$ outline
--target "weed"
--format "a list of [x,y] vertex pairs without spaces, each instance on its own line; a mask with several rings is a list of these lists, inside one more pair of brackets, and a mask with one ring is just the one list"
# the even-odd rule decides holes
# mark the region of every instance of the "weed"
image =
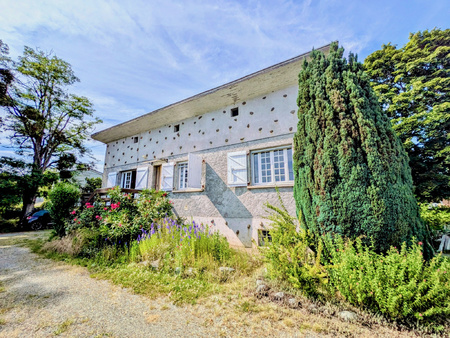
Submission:
[[58,325],[57,329],[52,333],[55,335],[59,335],[67,331],[69,328],[74,322],[72,319],[68,319]]

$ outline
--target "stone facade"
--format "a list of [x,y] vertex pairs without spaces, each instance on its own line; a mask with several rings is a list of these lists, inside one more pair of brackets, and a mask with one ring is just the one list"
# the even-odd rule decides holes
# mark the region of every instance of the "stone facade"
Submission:
[[[266,213],[264,206],[266,202],[279,205],[275,186],[257,186],[252,184],[249,155],[252,151],[286,146],[292,148],[292,141],[297,122],[296,109],[297,86],[290,86],[284,89],[272,92],[200,115],[108,143],[106,152],[103,188],[108,186],[108,175],[138,168],[149,167],[145,187],[152,187],[155,181],[153,166],[164,161],[177,163],[187,161],[189,153],[198,155],[203,159],[201,189],[176,190],[176,183],[180,178],[174,173],[175,188],[170,195],[177,215],[200,222],[207,223],[218,229],[235,245],[252,246],[252,240],[258,243],[258,231],[270,227],[265,217]],[[244,150],[248,155],[248,186],[230,186],[227,181],[227,153]],[[280,195],[289,211],[295,215],[295,206],[292,190],[292,182],[279,186]]]

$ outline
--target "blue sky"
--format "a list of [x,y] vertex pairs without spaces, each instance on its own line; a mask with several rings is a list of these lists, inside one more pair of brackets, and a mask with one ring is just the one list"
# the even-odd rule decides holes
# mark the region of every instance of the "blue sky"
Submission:
[[[96,127],[98,131],[217,86],[336,40],[348,51],[356,52],[361,60],[388,42],[401,46],[407,42],[409,33],[436,27],[444,29],[449,28],[450,1],[446,0],[405,0],[289,1],[208,1],[140,0],[118,1],[86,0],[0,0],[0,39],[9,45],[11,57],[15,58],[22,53],[24,45],[52,52],[70,63],[81,81],[71,91],[87,97],[94,103],[96,113],[104,122]],[[105,148],[100,142],[90,141],[89,145],[97,161],[97,168],[101,170]],[[0,138],[0,155],[11,155],[6,138]]]

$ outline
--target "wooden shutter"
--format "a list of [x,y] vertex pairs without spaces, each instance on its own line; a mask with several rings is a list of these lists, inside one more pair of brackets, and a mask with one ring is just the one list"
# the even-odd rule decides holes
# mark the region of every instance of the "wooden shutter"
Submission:
[[202,160],[201,156],[194,154],[189,153],[188,156],[188,187],[191,188],[201,189],[202,169]]
[[135,189],[145,189],[147,188],[148,180],[148,167],[138,167],[136,171],[136,178]]
[[174,172],[174,162],[170,162],[168,163],[162,165],[162,167],[161,190],[167,191],[171,191],[173,190]]
[[108,174],[107,182],[107,186],[106,187],[108,188],[116,186],[117,174],[117,172],[112,172]]
[[227,177],[228,185],[233,186],[247,186],[247,156],[246,151],[241,151],[237,152],[227,153]]

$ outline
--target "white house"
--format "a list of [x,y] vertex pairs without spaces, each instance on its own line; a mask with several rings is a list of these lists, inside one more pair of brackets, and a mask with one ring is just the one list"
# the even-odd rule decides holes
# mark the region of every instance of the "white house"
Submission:
[[[306,53],[257,72],[94,134],[93,138],[107,144],[102,187],[120,186],[124,188],[153,188],[169,191],[177,215],[200,222],[212,224],[222,232],[232,244],[250,247],[262,235],[267,235],[267,224],[264,202],[277,203],[276,186],[289,211],[295,215],[295,205],[293,197],[293,137],[297,124],[297,109],[298,77],[303,61],[310,53]],[[318,49],[326,53],[330,50],[328,45]]]

